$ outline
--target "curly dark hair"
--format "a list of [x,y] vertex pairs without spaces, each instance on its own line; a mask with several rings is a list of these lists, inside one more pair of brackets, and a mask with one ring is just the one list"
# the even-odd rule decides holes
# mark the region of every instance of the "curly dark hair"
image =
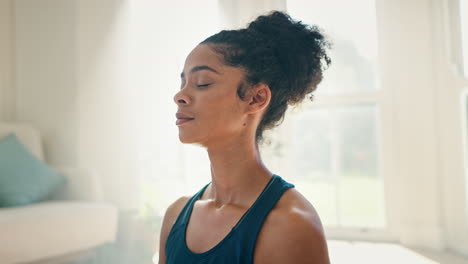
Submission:
[[273,11],[268,14],[260,16],[250,23],[247,28],[236,30],[223,30],[209,37],[200,43],[209,45],[212,49],[223,57],[223,62],[227,65],[242,68],[246,74],[245,78],[238,87],[237,94],[243,100],[248,88],[260,83],[268,85],[271,91],[271,100],[256,131],[256,143],[261,142],[263,138],[263,131],[278,126],[283,120],[288,105],[294,105],[302,101],[306,95],[313,92],[322,79],[323,71],[330,65],[331,60],[325,51],[332,46],[316,25],[307,25],[293,19],[286,13],[279,11]]

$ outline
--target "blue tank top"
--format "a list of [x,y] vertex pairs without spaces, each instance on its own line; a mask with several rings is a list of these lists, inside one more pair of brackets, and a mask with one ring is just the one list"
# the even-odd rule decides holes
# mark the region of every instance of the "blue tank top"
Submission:
[[202,195],[209,183],[192,197],[188,201],[182,210],[172,228],[167,239],[165,248],[166,258],[166,264],[232,264],[249,264],[253,263],[255,244],[260,230],[266,217],[285,191],[295,185],[286,182],[279,175],[274,174],[257,199],[253,204],[244,214],[226,237],[215,246],[206,252],[200,253],[194,253],[187,247],[186,240],[186,231],[194,204]]

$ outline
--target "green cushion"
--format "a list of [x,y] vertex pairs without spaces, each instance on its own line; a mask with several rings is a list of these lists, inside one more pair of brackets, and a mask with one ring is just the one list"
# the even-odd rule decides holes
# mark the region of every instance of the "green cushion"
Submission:
[[25,205],[43,200],[52,192],[65,183],[65,177],[60,175],[37,158],[20,142],[14,134],[10,134],[0,140],[0,207],[5,207]]

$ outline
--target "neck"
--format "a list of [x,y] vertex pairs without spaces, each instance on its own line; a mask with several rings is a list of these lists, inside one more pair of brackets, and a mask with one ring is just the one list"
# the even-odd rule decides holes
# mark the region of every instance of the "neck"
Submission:
[[243,206],[248,206],[256,199],[272,175],[264,165],[262,161],[256,144],[254,140],[234,140],[230,141],[225,139],[222,144],[218,144],[207,148],[208,153],[211,164],[211,169],[212,183],[206,194],[208,199],[213,200],[218,207],[228,204],[235,204]]

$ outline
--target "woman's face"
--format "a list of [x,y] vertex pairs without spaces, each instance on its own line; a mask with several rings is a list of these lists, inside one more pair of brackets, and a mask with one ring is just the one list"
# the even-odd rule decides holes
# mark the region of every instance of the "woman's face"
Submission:
[[239,85],[244,78],[244,74],[241,69],[224,65],[221,56],[204,43],[194,48],[186,59],[183,71],[181,74],[181,84],[180,91],[174,96],[174,100],[178,107],[176,124],[179,129],[179,139],[184,143],[196,143],[208,147],[208,145],[219,143],[238,137],[242,134],[246,116],[246,102],[244,102],[238,97],[237,92]]

